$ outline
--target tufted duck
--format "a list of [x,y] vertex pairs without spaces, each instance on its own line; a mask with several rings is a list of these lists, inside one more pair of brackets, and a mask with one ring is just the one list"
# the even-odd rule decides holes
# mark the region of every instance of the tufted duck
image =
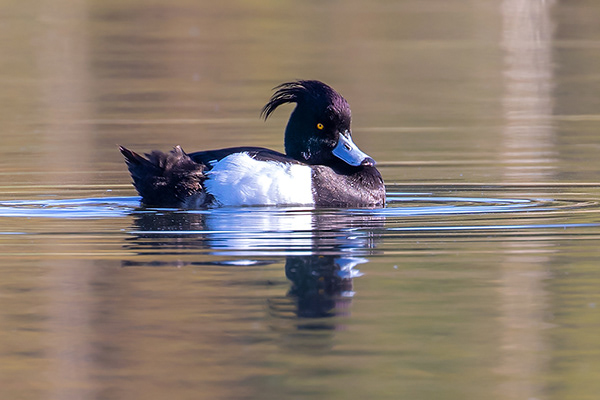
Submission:
[[301,80],[282,84],[275,88],[275,92],[260,114],[266,119],[281,105],[287,103],[297,103],[287,125],[285,133],[285,154],[259,147],[238,147],[198,152],[187,154],[178,145],[168,153],[153,151],[144,157],[121,146],[120,150],[125,159],[136,189],[142,198],[142,203],[147,206],[193,209],[215,206],[277,205],[306,205],[320,207],[382,207],[385,203],[385,187],[380,173],[375,167],[375,161],[359,149],[351,139],[351,114],[349,105],[343,97],[328,85],[316,80]]

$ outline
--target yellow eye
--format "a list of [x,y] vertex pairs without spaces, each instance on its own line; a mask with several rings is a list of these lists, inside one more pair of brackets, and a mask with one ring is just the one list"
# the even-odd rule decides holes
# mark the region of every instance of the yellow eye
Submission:
[[318,123],[317,125],[317,129],[322,130],[324,129],[324,125],[322,123]]

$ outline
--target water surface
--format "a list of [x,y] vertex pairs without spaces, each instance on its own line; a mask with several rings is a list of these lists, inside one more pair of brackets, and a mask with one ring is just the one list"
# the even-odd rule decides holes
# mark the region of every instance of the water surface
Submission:
[[[598,180],[600,139],[598,55],[600,6],[592,1],[569,2],[516,0],[467,2],[431,1],[315,3],[191,2],[40,2],[34,7],[6,3],[0,22],[0,142],[0,398],[61,399],[365,399],[595,399],[600,391],[599,293],[600,197]],[[116,144],[143,151],[181,145],[189,151],[238,145],[256,145],[282,150],[282,133],[291,107],[281,109],[266,123],[257,116],[276,84],[296,78],[321,79],[338,89],[352,105],[354,140],[376,160],[387,184],[388,204],[382,209],[230,208],[190,211],[140,208]]]

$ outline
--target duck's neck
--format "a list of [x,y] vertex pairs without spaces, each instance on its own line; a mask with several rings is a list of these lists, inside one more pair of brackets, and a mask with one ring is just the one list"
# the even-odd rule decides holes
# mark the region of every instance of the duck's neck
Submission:
[[[284,143],[285,151],[287,155],[299,161],[306,162],[310,159],[309,149],[307,147],[305,136],[306,129],[310,129],[304,125],[306,125],[305,118],[301,118],[303,113],[297,106],[292,113],[287,124],[285,132]],[[308,151],[303,151],[302,149],[306,149]]]

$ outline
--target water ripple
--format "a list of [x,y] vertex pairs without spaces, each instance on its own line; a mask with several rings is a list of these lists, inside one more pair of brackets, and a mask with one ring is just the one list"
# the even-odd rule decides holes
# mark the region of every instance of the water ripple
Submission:
[[[133,214],[148,213],[153,214],[171,212],[229,217],[234,216],[253,220],[258,215],[267,215],[272,219],[285,219],[303,212],[320,212],[302,207],[246,207],[185,211],[169,209],[139,209],[139,196],[117,197],[39,200],[16,200],[0,202],[0,217],[53,218],[104,218],[125,217]],[[558,200],[547,198],[516,198],[444,196],[437,196],[432,193],[405,193],[389,192],[387,206],[380,209],[366,209],[334,210],[344,214],[365,215],[387,217],[409,217],[435,215],[491,214],[508,213],[524,213],[554,211],[562,209],[576,209],[597,207],[598,203],[594,201],[580,201]],[[296,219],[287,224],[290,231],[303,230]],[[281,231],[285,227],[279,226],[277,230]],[[265,221],[270,227],[271,221]],[[305,226],[309,231],[311,226]]]

